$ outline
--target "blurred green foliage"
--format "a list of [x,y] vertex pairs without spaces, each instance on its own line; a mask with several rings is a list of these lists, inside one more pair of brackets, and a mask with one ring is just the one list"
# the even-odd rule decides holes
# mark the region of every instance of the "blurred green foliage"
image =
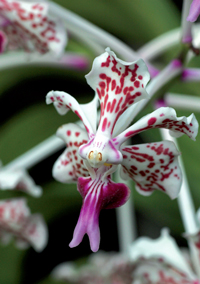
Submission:
[[[59,116],[52,105],[48,106],[45,103],[45,94],[52,89],[63,90],[73,95],[81,102],[90,101],[93,95],[92,90],[87,86],[84,76],[90,69],[83,71],[78,71],[52,67],[35,66],[27,67],[11,68],[1,71],[0,80],[0,114],[1,118],[0,133],[0,159],[5,164],[54,134],[60,125],[76,120],[76,116],[70,112],[65,116]],[[0,284],[59,284],[47,276],[55,266],[61,262],[73,260],[90,253],[88,239],[82,246],[69,250],[68,245],[78,216],[81,204],[81,198],[76,189],[76,185],[64,185],[54,181],[51,175],[51,167],[61,151],[33,168],[29,171],[37,183],[44,188],[44,195],[39,199],[27,196],[28,203],[33,213],[40,212],[48,223],[50,231],[50,243],[43,253],[37,254],[31,249],[24,251],[17,250],[12,243],[5,247],[0,247]],[[116,36],[134,48],[138,48],[148,41],[163,33],[179,26],[180,22],[180,12],[171,0],[122,0],[80,0],[56,0],[57,3],[69,9]],[[135,206],[138,219],[139,232],[151,236],[157,234],[160,228],[166,226],[170,228],[172,233],[181,242],[178,236],[184,231],[179,213],[176,200],[172,201],[166,196],[160,192],[155,192],[151,197],[143,197],[133,190],[132,197],[135,201]],[[181,137],[179,142],[196,207],[200,205],[199,184],[199,158],[200,150],[198,137],[196,144],[187,137]],[[178,82],[169,89],[171,91],[199,96],[200,83],[186,84]],[[91,64],[94,56],[90,49],[78,42],[74,38],[70,38],[67,50],[88,56]],[[160,141],[160,133],[156,130],[141,133],[140,140],[144,142]],[[110,230],[108,237],[102,236],[101,249],[118,249],[117,245],[112,246],[112,240],[118,237]],[[169,58],[173,58],[177,54],[175,49],[171,49],[164,57],[160,57],[160,67]],[[26,196],[22,193],[6,191],[1,193],[1,199],[17,196]],[[152,232],[145,231],[141,221],[144,220],[153,226]],[[153,107],[150,103],[140,114],[140,116],[152,111]],[[106,228],[110,219],[105,218],[101,224],[101,229]],[[200,67],[200,58],[190,63],[195,67]],[[189,111],[179,110],[178,115],[189,115]],[[113,213],[105,213],[106,217]],[[200,120],[200,113],[196,117]]]

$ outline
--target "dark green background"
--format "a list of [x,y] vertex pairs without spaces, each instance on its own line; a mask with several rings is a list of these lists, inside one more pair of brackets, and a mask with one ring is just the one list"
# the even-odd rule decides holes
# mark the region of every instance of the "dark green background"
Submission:
[[[23,67],[8,69],[0,72],[0,159],[5,164],[55,133],[58,127],[62,124],[76,120],[76,116],[70,112],[65,116],[59,116],[52,105],[48,106],[45,103],[45,94],[52,89],[65,91],[76,97],[79,102],[89,102],[93,96],[93,92],[86,83],[84,76],[90,70],[94,55],[90,49],[70,37],[66,50],[74,51],[87,56],[90,63],[87,70],[79,71],[60,68],[39,66],[31,67]],[[31,249],[24,251],[17,250],[12,243],[5,247],[0,247],[0,284],[45,284],[58,283],[48,278],[49,273],[58,264],[65,261],[77,260],[90,254],[88,239],[84,238],[83,243],[78,247],[73,249],[67,248],[72,236],[73,230],[77,221],[82,201],[75,185],[64,185],[54,181],[51,175],[52,165],[62,151],[60,151],[39,164],[30,170],[30,175],[34,178],[35,182],[43,187],[44,193],[40,199],[26,196],[32,213],[39,212],[44,216],[49,228],[49,244],[43,252],[38,254]],[[57,3],[69,9],[109,32],[136,49],[155,37],[180,25],[180,7],[170,0],[88,0],[56,0]],[[181,234],[184,230],[181,221],[176,200],[172,201],[166,196],[160,192],[155,192],[151,197],[144,197],[135,192],[133,183],[132,198],[135,204],[139,234],[158,238],[161,227],[169,227],[173,236],[175,236],[179,244],[187,245]],[[196,208],[200,205],[200,193],[199,156],[200,152],[199,137],[195,143],[187,137],[180,137],[179,142]],[[101,236],[101,249],[107,251],[118,250],[118,245],[115,210],[104,210],[101,214],[100,220]],[[200,83],[191,84],[178,81],[169,87],[169,91],[199,96]],[[151,130],[143,133],[134,139],[133,144],[157,141],[161,140],[158,130]],[[154,63],[158,66],[164,67],[167,62],[178,54],[179,46],[168,51]],[[1,199],[26,195],[18,192],[1,191]],[[147,107],[140,113],[139,117],[154,110],[150,102]],[[200,67],[200,58],[195,58],[189,65]],[[190,112],[183,110],[178,110],[178,115],[188,116]],[[196,113],[198,120],[200,115]]]

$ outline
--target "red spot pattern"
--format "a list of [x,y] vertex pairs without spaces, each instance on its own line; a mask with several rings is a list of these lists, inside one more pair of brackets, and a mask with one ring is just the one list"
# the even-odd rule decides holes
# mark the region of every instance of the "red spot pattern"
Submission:
[[[62,95],[62,98],[55,92],[52,91],[52,95],[49,96],[50,99],[54,104],[56,108],[66,110],[66,112],[71,109],[82,121],[88,134],[92,134],[89,132],[91,132],[90,130],[85,124],[83,120],[83,118],[80,112],[81,112],[81,108],[79,106],[79,109],[77,106],[78,102],[74,103],[74,98],[69,95]],[[77,107],[79,110],[78,112]]]
[[[135,102],[136,98],[140,97],[142,94],[140,90],[142,89],[141,83],[137,79],[143,80],[142,76],[137,74],[139,66],[136,64],[132,66],[124,66],[120,63],[112,56],[108,55],[105,62],[101,62],[102,71],[99,75],[99,82],[96,90],[98,94],[100,100],[101,110],[101,115],[99,125],[99,129],[104,132],[107,131],[112,134],[115,125],[119,117],[129,106]],[[110,77],[110,73],[115,73],[112,75]]]
[[150,126],[154,124],[155,124],[155,123],[157,119],[154,117],[153,117],[149,119],[148,122],[148,126]]
[[[82,176],[83,177],[89,176],[88,170],[85,167],[82,159],[79,155],[78,152],[80,146],[87,143],[88,142],[87,140],[83,138],[83,134],[81,132],[76,129],[73,130],[71,126],[71,128],[64,133],[66,133],[67,149],[60,157],[59,159],[59,163],[57,166],[57,170],[61,169],[61,167],[65,167],[67,166],[68,175],[71,176],[72,181],[77,181],[78,178]],[[85,130],[84,133],[85,135]]]
[[4,232],[8,233],[15,237],[16,238],[28,243],[29,241],[29,236],[31,235],[35,235],[34,238],[37,237],[39,241],[40,236],[40,232],[37,229],[37,223],[33,222],[31,218],[29,210],[24,201],[24,199],[11,199],[9,200],[1,201],[0,204],[0,239],[4,234]]
[[[177,163],[175,163],[176,153],[174,154],[172,150],[165,146],[163,142],[159,142],[157,143],[145,144],[137,146],[129,146],[122,149],[123,156],[124,160],[123,159],[122,165],[125,171],[129,176],[129,177],[135,181],[140,190],[147,192],[151,192],[156,189],[158,189],[164,192],[167,192],[167,189],[164,184],[167,179],[172,178],[179,180],[180,178],[179,172],[177,168]],[[143,179],[140,178],[143,177]]]
[[[130,137],[135,135],[145,130],[147,130],[153,128],[163,128],[168,129],[173,131],[177,131],[183,133],[187,135],[191,138],[192,137],[194,132],[191,128],[192,126],[189,124],[187,124],[183,121],[178,121],[175,117],[171,119],[168,118],[161,120],[161,118],[151,117],[147,122],[147,126],[136,130],[131,131],[131,130],[126,132],[125,135],[125,137]],[[163,114],[162,114],[163,116],[165,115]],[[160,115],[159,115],[160,117],[162,116]]]
[[[22,48],[28,52],[34,51],[29,47],[33,45],[35,49],[41,53],[45,53],[49,51],[49,42],[55,42],[57,43],[61,41],[57,36],[56,26],[55,22],[48,19],[45,14],[44,7],[45,7],[42,3],[36,4],[26,3],[26,5],[30,5],[30,11],[26,9],[23,3],[13,1],[9,2],[6,0],[0,0],[0,13],[8,19],[13,17],[11,13],[14,13],[16,20],[9,23],[9,24],[2,28],[6,34],[9,40],[8,44],[8,48],[12,49],[15,48]],[[29,45],[31,41],[32,45]]]
[[[143,272],[138,274],[141,283],[150,284],[154,283],[155,284],[197,284],[200,282],[197,280],[191,280],[191,278],[185,273],[184,273],[177,268],[171,265],[164,260],[166,259],[161,258],[157,258],[154,260],[146,260],[141,258],[141,262],[143,260],[146,264],[146,268],[147,272]],[[152,263],[148,264],[148,261]],[[134,276],[134,271],[133,274]]]

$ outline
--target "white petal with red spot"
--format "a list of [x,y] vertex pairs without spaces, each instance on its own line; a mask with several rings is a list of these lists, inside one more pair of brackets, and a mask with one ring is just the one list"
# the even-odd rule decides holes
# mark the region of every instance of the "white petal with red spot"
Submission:
[[79,147],[83,144],[86,143],[88,138],[85,130],[76,124],[70,123],[63,126],[59,128],[57,132],[57,136],[61,138],[67,144],[67,148],[58,159],[55,163],[53,169],[53,177],[59,181],[65,183],[77,182],[78,177],[82,176],[85,177],[89,175],[88,171],[84,166],[82,158],[79,156],[78,151]]
[[[82,105],[77,102],[77,100],[67,93],[58,91],[51,91],[47,94],[46,99],[46,103],[48,104],[53,103],[55,107],[59,114],[63,115],[67,113],[70,109],[81,119],[89,135],[95,134],[96,130],[97,111],[97,107],[98,101],[97,96],[94,97],[93,101],[88,104],[84,104]],[[89,110],[91,109],[92,111]]]
[[136,190],[140,193],[144,195],[149,195],[155,190],[160,190],[164,192],[169,195],[172,199],[177,197],[180,190],[181,184],[181,171],[178,162],[178,157],[179,153],[174,143],[170,141],[162,141],[164,142],[151,143],[131,146],[127,146],[122,149],[123,158],[121,172],[121,176],[124,180],[130,178],[134,180],[136,184]]
[[128,128],[120,134],[115,138],[113,139],[117,142],[114,143],[120,143],[120,144],[124,142],[129,138],[145,130],[147,130],[153,128],[165,128],[170,130],[170,134],[176,137],[180,137],[181,135],[185,134],[194,141],[198,131],[198,123],[194,115],[192,114],[188,117],[183,116],[181,117],[177,117],[175,110],[171,108],[167,107],[162,107],[147,115],[143,117],[130,127]]
[[43,218],[40,214],[35,214],[30,216],[27,219],[23,229],[23,236],[32,247],[38,252],[42,251],[46,246],[47,245],[48,237],[48,232],[47,227]]
[[[161,237],[155,240],[150,239],[146,237],[142,237],[135,241],[131,246],[129,253],[131,260],[137,263],[138,261],[138,267],[134,273],[135,278],[143,277],[150,280],[154,283],[170,283],[179,284],[183,283],[192,284],[196,277],[188,264],[185,260],[174,239],[170,236],[166,230],[163,230]],[[138,283],[151,283],[143,281]],[[163,280],[166,279],[166,282]]]
[[101,105],[101,114],[99,126],[98,131],[105,133],[109,136],[112,134],[115,124],[119,117],[130,105],[148,97],[148,96],[144,88],[149,80],[150,76],[147,68],[145,64],[141,59],[137,61],[129,63],[121,60],[116,57],[115,53],[111,51],[108,47],[105,53],[99,56],[94,60],[92,69],[90,73],[86,77],[88,83],[94,90],[98,94]]
[[48,237],[47,228],[43,219],[39,214],[31,215],[28,207],[27,207],[25,199],[11,199],[7,200],[0,201],[0,238],[1,236],[4,243],[5,243],[6,238],[11,236],[15,237],[19,245],[20,243],[24,245],[32,245],[36,251],[42,251],[46,245]]
[[59,56],[64,49],[67,42],[66,32],[63,26],[59,20],[55,20],[53,17],[48,15],[48,3],[42,2],[31,2],[7,0],[0,0],[0,14],[8,23],[3,25],[3,29],[6,34],[8,38],[8,49],[19,48],[24,48],[27,52],[33,51],[37,51],[41,53],[45,53],[51,51]]
[[42,194],[42,188],[39,186],[35,185],[34,181],[33,180],[24,169],[5,169],[4,171],[3,167],[0,172],[0,189],[3,190],[17,190],[25,192],[35,197],[40,197]]

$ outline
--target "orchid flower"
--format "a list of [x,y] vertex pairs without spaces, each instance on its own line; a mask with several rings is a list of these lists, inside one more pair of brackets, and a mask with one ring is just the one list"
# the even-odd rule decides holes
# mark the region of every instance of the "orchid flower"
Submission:
[[187,21],[194,22],[196,21],[200,13],[200,0],[193,0],[191,5],[190,8],[189,14],[187,18]]
[[66,282],[66,283],[83,284],[132,284],[133,278],[134,264],[130,261],[129,257],[122,254],[111,252],[108,253],[101,251],[97,253],[89,256],[87,263],[78,268],[74,263],[70,262],[65,262],[60,264],[54,268],[51,274],[53,279]]
[[37,251],[39,252],[43,250],[47,243],[48,236],[47,229],[45,222],[40,214],[35,214],[31,215],[30,211],[26,204],[26,200],[22,198],[17,199],[12,199],[4,200],[0,201],[0,238],[3,243],[6,244],[9,242],[12,237],[14,236],[17,247],[21,248],[25,248],[30,245]]
[[78,269],[73,263],[69,262],[62,263],[52,270],[52,277],[57,280],[60,280],[76,284],[81,283],[100,283],[104,284],[109,283],[113,284],[117,283],[124,284],[157,284],[161,283],[182,284],[198,284],[200,283],[192,268],[190,260],[185,257],[184,253],[180,250],[175,241],[169,234],[167,229],[163,229],[160,238],[153,240],[146,237],[141,237],[132,244],[127,255],[122,255],[118,253],[110,253],[98,252],[97,254],[90,256],[87,263]]
[[[177,197],[181,184],[181,174],[178,162],[179,153],[173,143],[169,141],[130,146],[122,146],[128,139],[145,130],[156,128],[163,128],[170,129],[172,135],[178,137],[184,134],[194,140],[197,134],[198,124],[193,114],[188,117],[177,117],[173,108],[163,107],[144,117],[118,135],[114,137],[113,131],[117,131],[116,127],[121,127],[118,122],[119,117],[123,115],[129,106],[148,97],[145,87],[150,77],[146,66],[142,59],[132,63],[128,63],[119,59],[108,47],[105,52],[94,60],[92,70],[86,77],[88,83],[95,92],[95,97],[90,103],[81,105],[70,95],[64,92],[52,91],[47,94],[47,104],[53,103],[59,113],[63,115],[71,109],[82,121],[87,133],[87,138],[82,128],[71,124],[66,125],[64,129],[58,131],[69,147],[56,163],[54,167],[54,177],[63,182],[71,181],[72,177],[77,179],[78,189],[83,198],[83,204],[78,222],[71,242],[70,247],[78,246],[86,232],[89,236],[91,249],[96,252],[99,248],[100,236],[98,218],[101,209],[121,207],[127,200],[131,192],[126,185],[121,183],[114,183],[111,179],[111,174],[116,171],[118,165],[121,165],[121,175],[123,179],[131,179],[135,181],[137,190],[144,195],[149,195],[156,189],[164,192],[172,198]],[[99,100],[101,108],[101,114],[97,130],[97,108]],[[90,177],[80,176],[82,164],[88,171]],[[76,156],[78,159],[78,152],[83,161],[76,162]],[[74,151],[74,155],[69,156],[69,152]],[[70,145],[77,148],[71,150]]]
[[7,47],[9,50],[21,48],[28,52],[36,51],[42,54],[51,51],[55,54],[60,55],[64,49],[67,40],[66,36],[66,32],[61,22],[58,21],[58,19],[54,19],[53,15],[49,15],[48,10],[48,3],[43,1],[37,2],[16,1],[12,0],[0,0],[0,53],[5,49],[6,40],[7,42]]
[[30,177],[25,169],[16,168],[12,169],[7,169],[2,167],[2,169],[0,169],[0,189],[3,190],[17,190],[22,191],[35,197],[40,197],[42,193],[42,188],[39,186],[35,185],[35,184],[32,178]]
[[140,284],[161,283],[168,283],[179,284],[183,283],[188,284],[199,284],[200,282],[194,272],[192,268],[177,245],[174,239],[169,235],[168,230],[164,229],[162,232],[161,237],[156,240],[152,240],[146,237],[142,237],[137,240],[133,243],[129,252],[132,261],[138,264],[134,270],[134,283]]

